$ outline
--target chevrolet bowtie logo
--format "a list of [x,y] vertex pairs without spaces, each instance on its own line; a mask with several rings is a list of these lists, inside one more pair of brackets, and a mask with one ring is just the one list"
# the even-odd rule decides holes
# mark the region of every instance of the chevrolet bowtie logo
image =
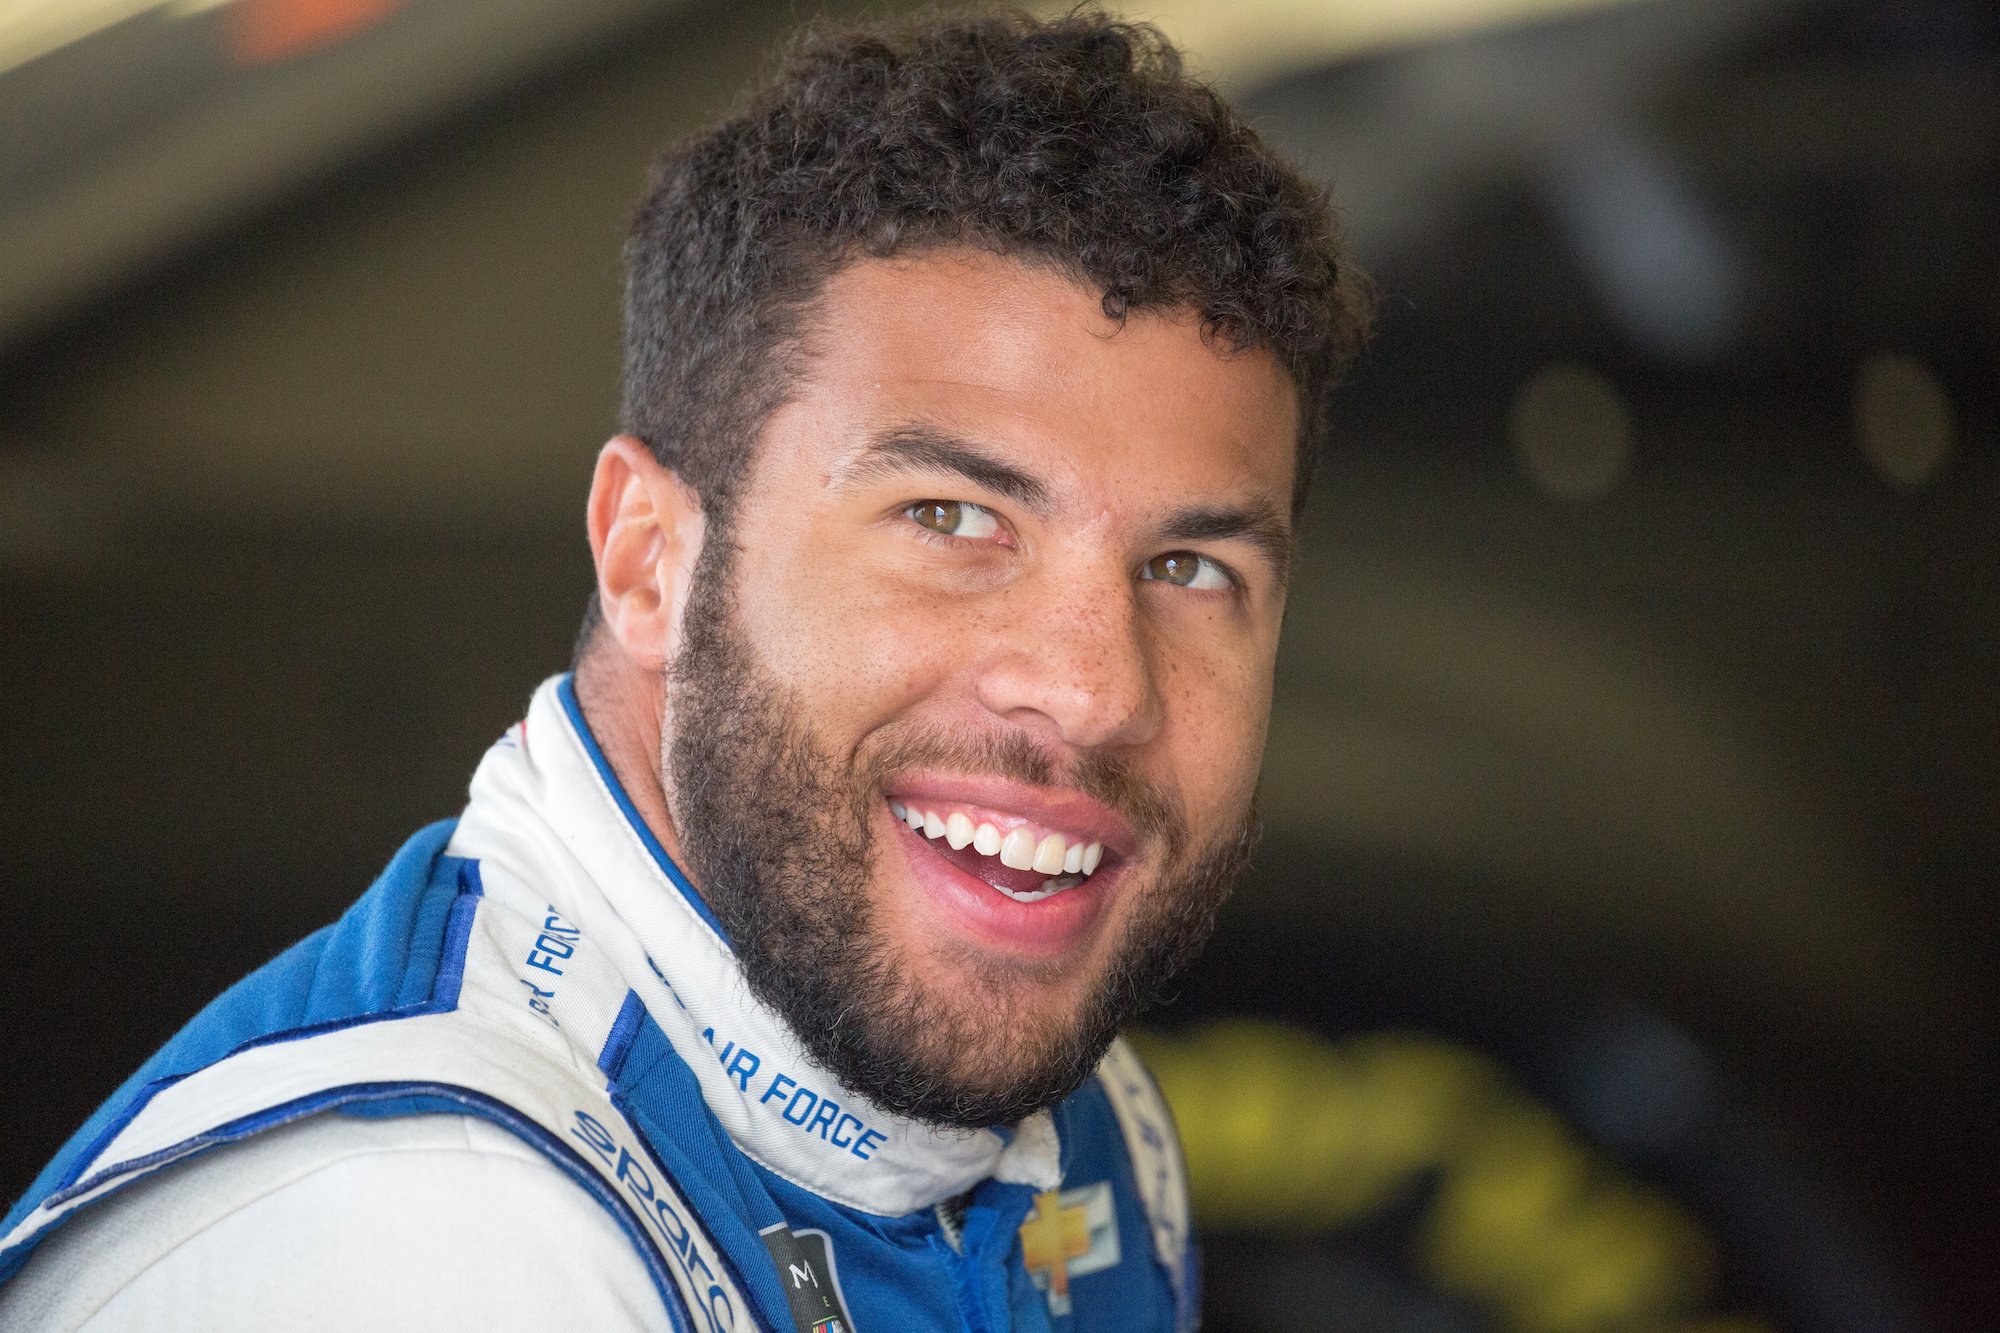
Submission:
[[1102,1182],[1076,1189],[1045,1192],[1036,1197],[1033,1210],[1019,1231],[1024,1263],[1035,1284],[1045,1293],[1052,1315],[1071,1313],[1070,1280],[1111,1267],[1120,1261],[1120,1249],[1110,1184]]

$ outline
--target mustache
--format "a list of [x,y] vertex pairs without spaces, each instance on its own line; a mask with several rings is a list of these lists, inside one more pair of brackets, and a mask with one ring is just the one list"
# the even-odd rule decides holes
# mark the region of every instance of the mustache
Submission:
[[1164,843],[1171,861],[1179,856],[1185,827],[1184,812],[1175,798],[1135,773],[1125,758],[1097,751],[1059,759],[1026,735],[1010,732],[971,736],[929,725],[912,725],[898,731],[866,757],[862,769],[871,786],[880,786],[894,773],[913,768],[941,768],[971,774],[992,776],[1030,785],[1074,790],[1118,812],[1142,838]]

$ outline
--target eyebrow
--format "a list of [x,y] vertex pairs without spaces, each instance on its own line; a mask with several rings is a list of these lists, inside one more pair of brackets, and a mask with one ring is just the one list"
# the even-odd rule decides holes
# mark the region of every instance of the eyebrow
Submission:
[[1255,547],[1270,564],[1280,586],[1287,582],[1296,547],[1292,527],[1274,503],[1260,499],[1239,504],[1195,505],[1178,510],[1167,519],[1159,531],[1163,540],[1199,542],[1241,540]]
[[1039,516],[1047,514],[1051,507],[1048,487],[1039,479],[972,442],[934,426],[915,424],[894,428],[871,439],[860,455],[838,473],[834,483],[844,488],[912,470],[957,474],[985,489],[1018,502]]

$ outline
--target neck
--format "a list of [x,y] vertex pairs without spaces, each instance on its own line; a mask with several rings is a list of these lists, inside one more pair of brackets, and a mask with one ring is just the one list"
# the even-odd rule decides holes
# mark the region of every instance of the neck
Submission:
[[643,670],[620,652],[599,642],[581,655],[574,671],[574,690],[591,732],[635,808],[670,857],[685,870],[686,863],[667,804],[662,775],[662,724],[665,702],[662,674]]

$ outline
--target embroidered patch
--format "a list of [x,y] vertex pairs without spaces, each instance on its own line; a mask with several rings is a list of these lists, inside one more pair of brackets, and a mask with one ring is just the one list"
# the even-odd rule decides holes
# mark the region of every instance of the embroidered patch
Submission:
[[1111,1185],[1106,1181],[1087,1186],[1037,1195],[1032,1213],[1019,1230],[1025,1264],[1034,1283],[1044,1292],[1051,1315],[1059,1316],[1071,1313],[1070,1281],[1115,1266],[1122,1260]]
[[781,1222],[759,1233],[773,1257],[789,1301],[798,1333],[857,1333],[847,1313],[828,1234],[820,1229],[791,1230]]

